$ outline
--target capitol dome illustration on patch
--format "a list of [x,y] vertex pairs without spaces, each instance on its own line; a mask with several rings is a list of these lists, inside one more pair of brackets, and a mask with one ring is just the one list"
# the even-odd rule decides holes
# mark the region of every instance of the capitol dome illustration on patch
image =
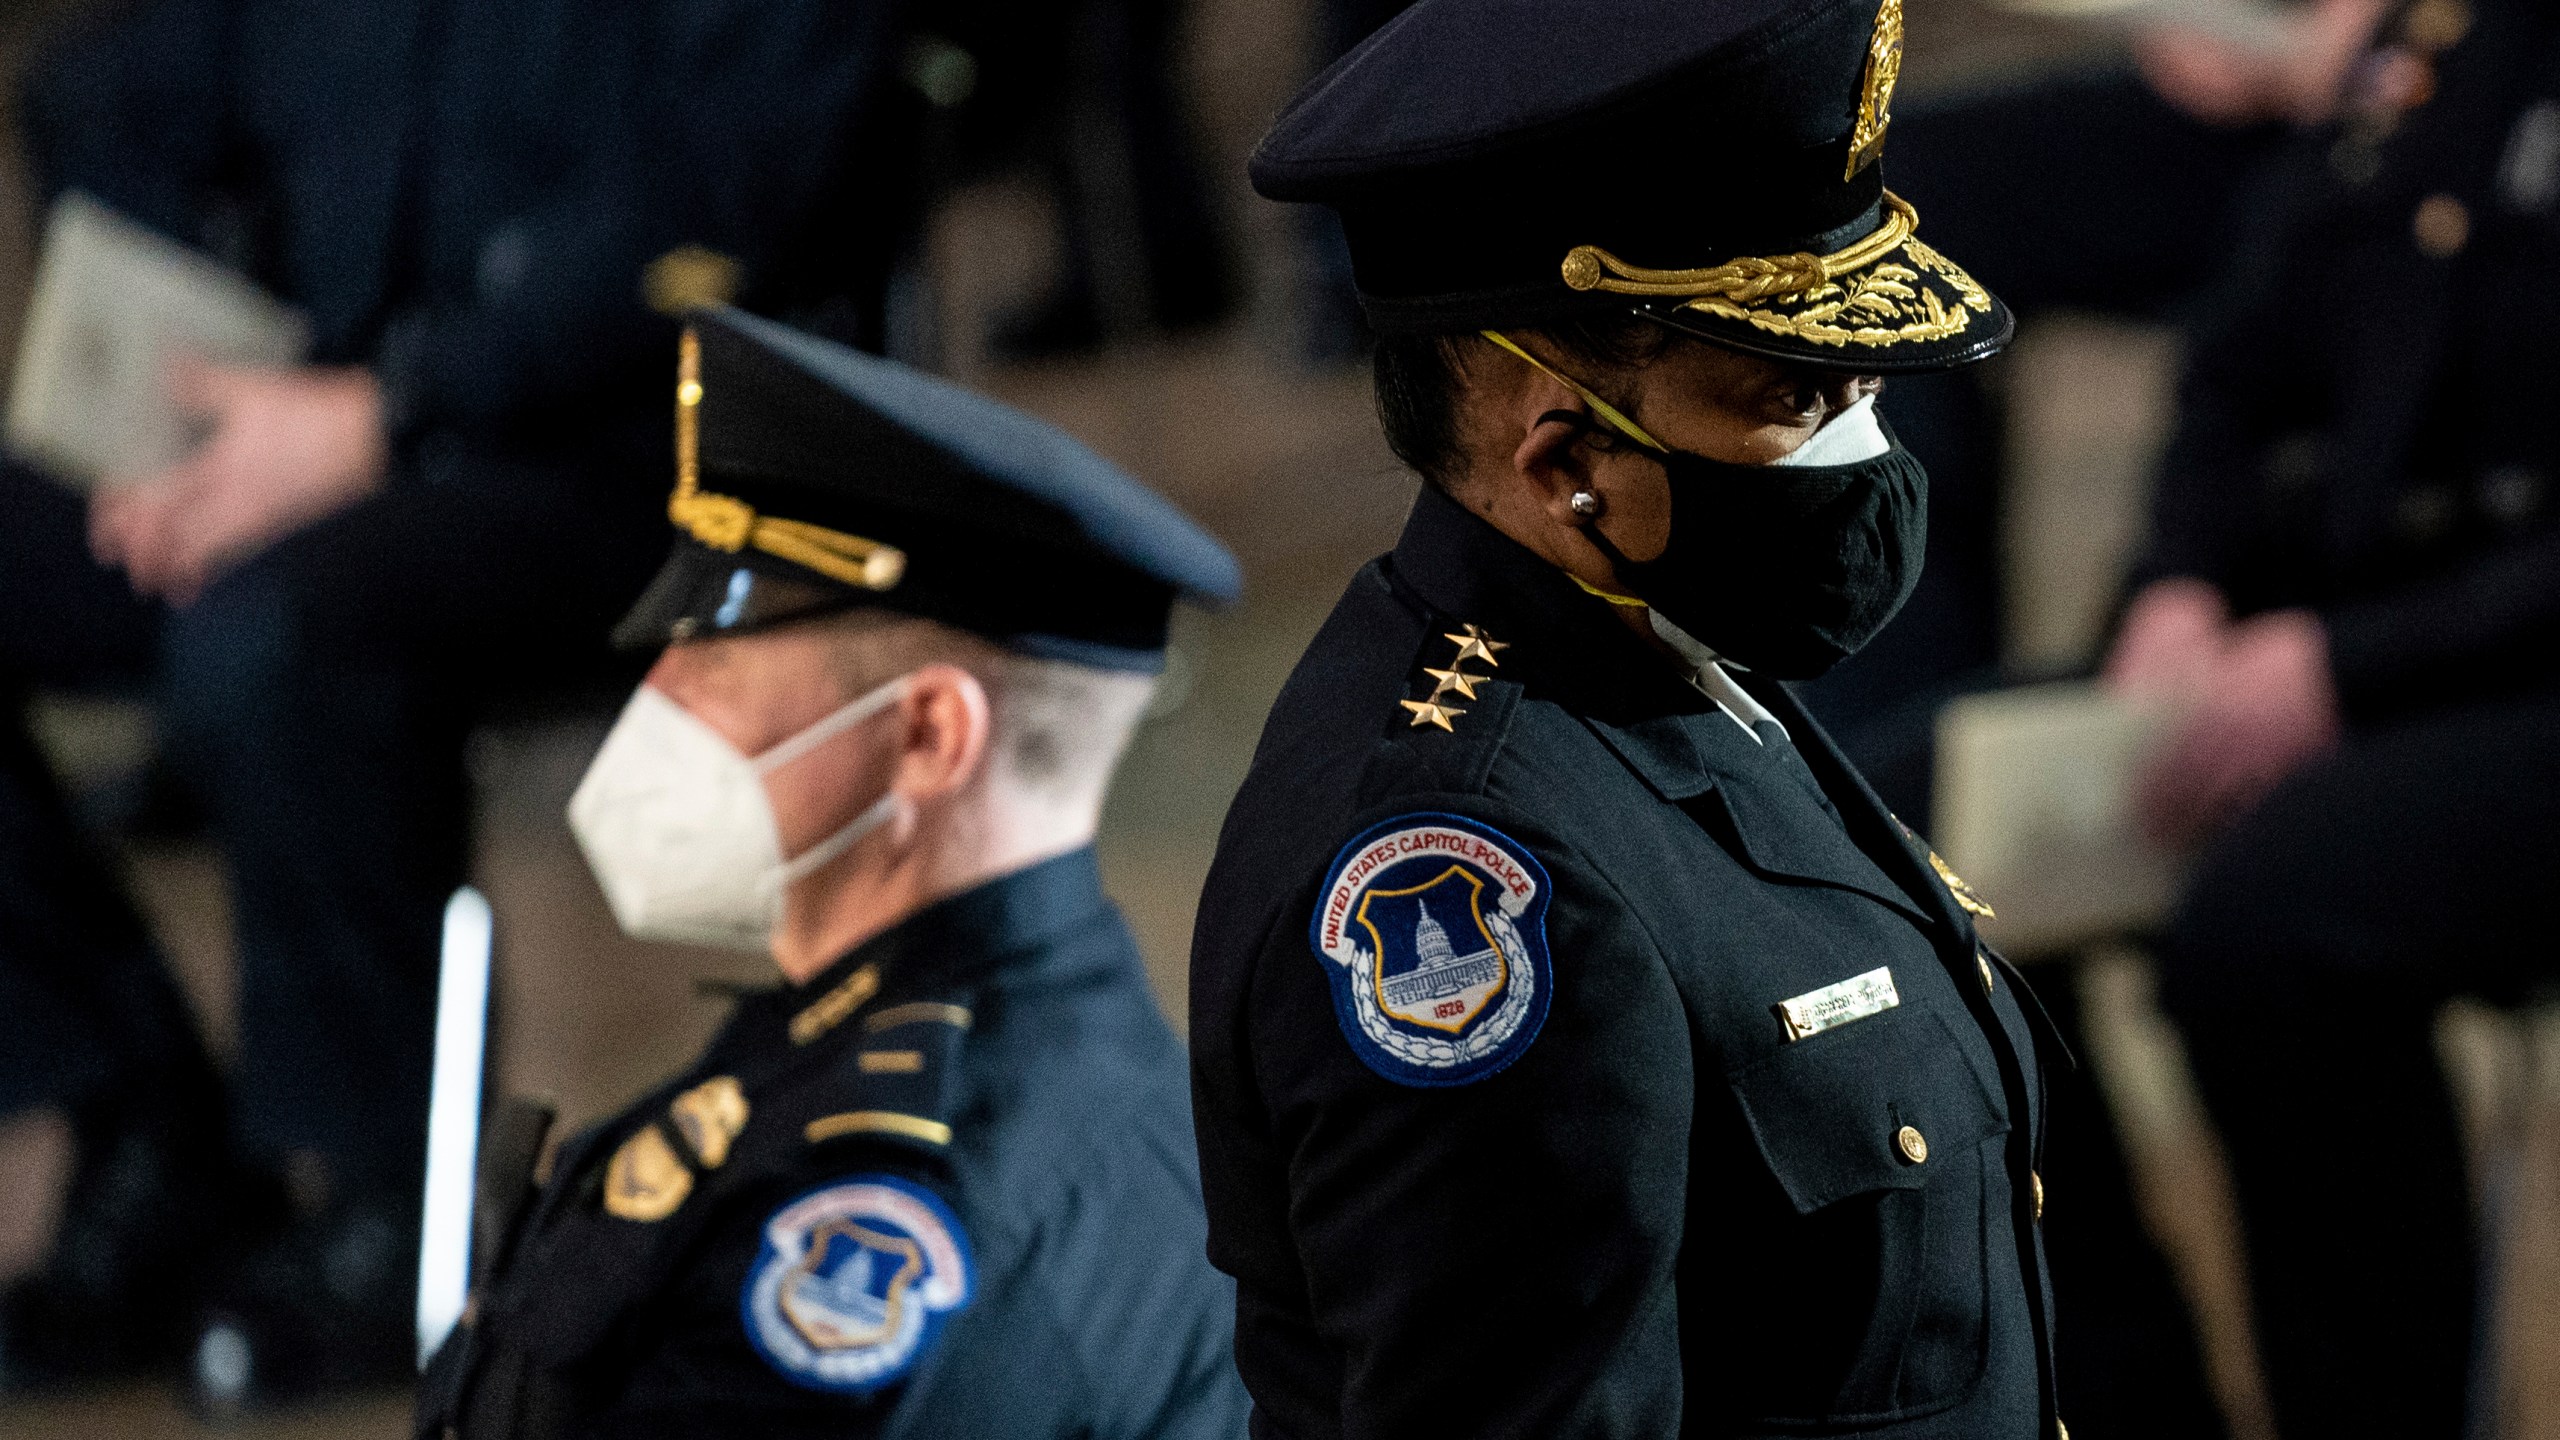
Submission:
[[[1424,890],[1409,894],[1419,915],[1413,927],[1414,959],[1413,967],[1391,975],[1381,972],[1377,981],[1381,1009],[1401,1021],[1453,1032],[1461,1029],[1500,990],[1507,976],[1507,964],[1474,909],[1483,884],[1454,865]],[[1467,906],[1465,922],[1480,947],[1458,955],[1445,926],[1432,914],[1428,891],[1457,889]],[[1374,892],[1365,898],[1362,919],[1375,925],[1372,910],[1391,896]]]
[[1386,1079],[1413,1085],[1461,1085],[1497,1072],[1524,1051],[1543,1021],[1553,983],[1544,930],[1549,884],[1542,865],[1502,833],[1466,816],[1426,813],[1401,816],[1373,827],[1340,851],[1310,923],[1310,945],[1325,962],[1345,1035],[1362,1061]]

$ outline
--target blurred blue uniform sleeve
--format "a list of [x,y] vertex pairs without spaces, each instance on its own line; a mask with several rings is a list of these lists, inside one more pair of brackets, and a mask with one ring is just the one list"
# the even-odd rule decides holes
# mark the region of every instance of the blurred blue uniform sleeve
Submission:
[[642,275],[651,261],[683,245],[699,245],[737,260],[751,286],[831,195],[878,77],[888,6],[864,0],[667,0],[633,10],[636,55],[614,143],[600,144],[587,172],[511,230],[506,274],[485,281],[469,300],[410,305],[388,321],[378,363],[400,435],[439,427],[492,433],[618,384],[645,383],[668,372],[673,327],[643,300]]
[[69,190],[82,190],[141,223],[189,243],[218,248],[217,237],[206,234],[218,187],[236,158],[237,130],[227,104],[226,78],[237,29],[231,0],[163,0],[82,24],[58,40],[24,73],[20,119],[36,190],[47,203]]

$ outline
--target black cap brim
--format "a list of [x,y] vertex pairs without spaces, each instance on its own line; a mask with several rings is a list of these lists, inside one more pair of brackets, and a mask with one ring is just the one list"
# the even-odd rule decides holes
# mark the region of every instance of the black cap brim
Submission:
[[648,587],[613,629],[613,646],[626,651],[654,650],[675,642],[756,631],[786,622],[853,608],[862,602],[862,591],[819,583],[786,562],[769,561],[753,552],[726,553],[688,539],[680,539]]

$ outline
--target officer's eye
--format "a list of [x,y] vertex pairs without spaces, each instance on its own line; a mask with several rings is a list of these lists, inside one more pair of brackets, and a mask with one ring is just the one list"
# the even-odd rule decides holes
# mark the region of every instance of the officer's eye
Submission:
[[1800,424],[1821,420],[1829,403],[1829,387],[1816,378],[1808,377],[1801,380],[1780,382],[1769,395],[1766,412],[1775,423]]

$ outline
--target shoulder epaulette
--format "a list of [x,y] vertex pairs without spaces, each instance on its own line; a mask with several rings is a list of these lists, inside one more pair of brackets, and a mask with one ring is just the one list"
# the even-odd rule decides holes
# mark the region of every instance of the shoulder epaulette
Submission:
[[[1445,668],[1419,664],[1420,675],[1433,683],[1423,700],[1407,698],[1397,702],[1409,715],[1409,728],[1435,727],[1444,732],[1457,733],[1456,721],[1470,712],[1456,701],[1474,702],[1480,698],[1480,687],[1495,679],[1491,672],[1499,667],[1499,653],[1509,647],[1508,642],[1497,641],[1476,624],[1462,623],[1457,631],[1444,633],[1441,638],[1457,647]],[[1466,667],[1472,662],[1484,667],[1481,672],[1472,672]]]
[[808,1144],[821,1145],[857,1137],[888,1140],[939,1149],[951,1143],[950,1108],[953,1101],[953,1075],[962,1043],[975,1018],[967,1007],[943,1000],[894,1003],[859,1017],[860,1035],[824,1083],[824,1111],[802,1123],[802,1136]]
[[1373,755],[1359,788],[1364,797],[1426,781],[1434,788],[1469,791],[1479,787],[1502,746],[1521,687],[1500,676],[1503,652],[1512,648],[1474,623],[1444,620],[1434,624],[1412,660],[1407,691],[1381,732],[1382,747]]

